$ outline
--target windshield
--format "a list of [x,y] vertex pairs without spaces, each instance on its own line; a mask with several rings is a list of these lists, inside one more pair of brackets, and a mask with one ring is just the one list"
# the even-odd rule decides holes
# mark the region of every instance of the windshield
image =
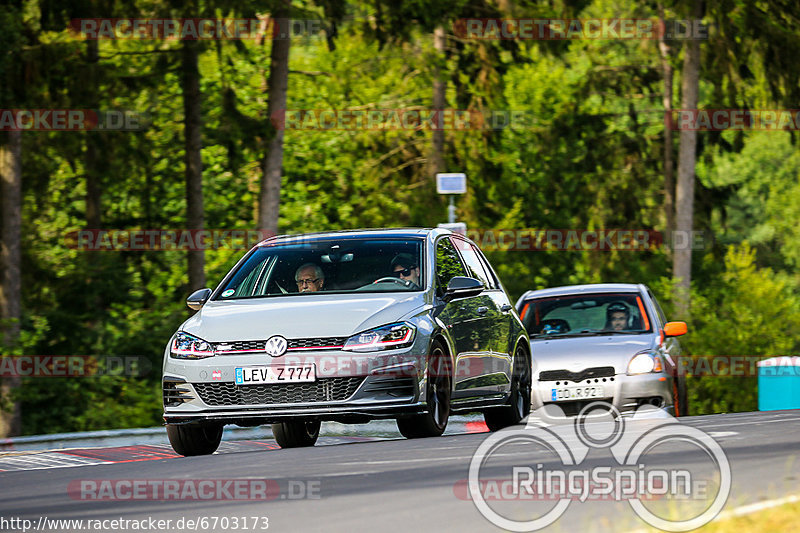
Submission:
[[579,336],[618,334],[638,334],[652,331],[650,318],[638,293],[604,293],[586,295],[586,294],[534,299],[526,301],[521,311],[521,317],[525,326],[532,337]]
[[420,239],[343,238],[338,240],[319,240],[259,246],[230,277],[214,299],[219,300],[308,294],[321,292],[334,293],[364,292],[419,291],[424,285],[424,264],[421,259],[424,241]]

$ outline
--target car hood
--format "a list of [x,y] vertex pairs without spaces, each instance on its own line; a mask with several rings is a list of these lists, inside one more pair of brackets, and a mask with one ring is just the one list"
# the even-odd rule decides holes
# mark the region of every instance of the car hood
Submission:
[[649,334],[641,335],[624,335],[564,338],[558,339],[531,339],[534,373],[544,370],[557,370],[566,369],[573,372],[592,367],[607,366],[613,366],[616,373],[623,373],[627,371],[627,366],[632,356],[638,352],[644,350],[654,348],[656,336]]
[[276,297],[271,298],[234,300],[224,302],[212,301],[206,303],[201,310],[185,322],[181,329],[210,342],[241,340],[263,340],[275,334],[290,338],[345,337],[375,327],[399,321],[425,305],[424,294],[373,293],[369,294],[330,294]]

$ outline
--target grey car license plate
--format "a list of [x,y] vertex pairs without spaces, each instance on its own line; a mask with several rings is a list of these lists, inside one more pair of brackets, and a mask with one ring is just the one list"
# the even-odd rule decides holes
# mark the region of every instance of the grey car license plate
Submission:
[[235,367],[235,384],[240,385],[281,383],[302,382],[314,382],[316,379],[315,364],[300,364],[296,365],[268,366]]
[[551,401],[560,401],[601,398],[604,397],[604,392],[602,387],[598,386],[568,386],[570,387],[552,388],[551,391]]

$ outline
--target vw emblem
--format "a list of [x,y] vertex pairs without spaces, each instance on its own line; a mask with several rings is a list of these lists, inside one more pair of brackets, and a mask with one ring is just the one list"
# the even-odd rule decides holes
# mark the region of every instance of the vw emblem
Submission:
[[271,337],[266,341],[265,350],[267,354],[273,357],[278,357],[282,355],[286,352],[288,344],[286,339],[283,336],[277,335]]

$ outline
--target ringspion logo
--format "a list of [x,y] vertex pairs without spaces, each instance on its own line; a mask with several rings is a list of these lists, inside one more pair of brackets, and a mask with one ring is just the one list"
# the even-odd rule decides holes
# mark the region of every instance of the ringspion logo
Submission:
[[[526,428],[503,430],[492,434],[481,443],[471,459],[468,479],[456,483],[453,490],[456,497],[471,500],[481,514],[494,525],[508,531],[525,532],[540,530],[552,524],[562,516],[570,505],[592,500],[626,501],[637,515],[650,525],[665,531],[686,531],[700,527],[713,520],[726,504],[731,488],[731,468],[726,455],[718,443],[701,430],[680,423],[674,418],[657,418],[650,414],[656,409],[645,405],[627,420],[610,403],[594,402],[585,406],[576,418],[566,417],[558,406],[551,405],[531,413]],[[674,458],[676,446],[689,448],[698,459],[697,463],[666,468],[656,455],[666,451]],[[507,500],[526,501],[526,507],[515,507],[513,515],[502,513],[507,508],[489,503]],[[611,456],[606,464],[593,455],[591,465],[584,463],[591,450],[606,450]],[[508,460],[514,456],[540,458],[530,462]],[[525,453],[516,453],[519,446],[525,446]],[[706,462],[711,465],[710,473],[705,467]]]

